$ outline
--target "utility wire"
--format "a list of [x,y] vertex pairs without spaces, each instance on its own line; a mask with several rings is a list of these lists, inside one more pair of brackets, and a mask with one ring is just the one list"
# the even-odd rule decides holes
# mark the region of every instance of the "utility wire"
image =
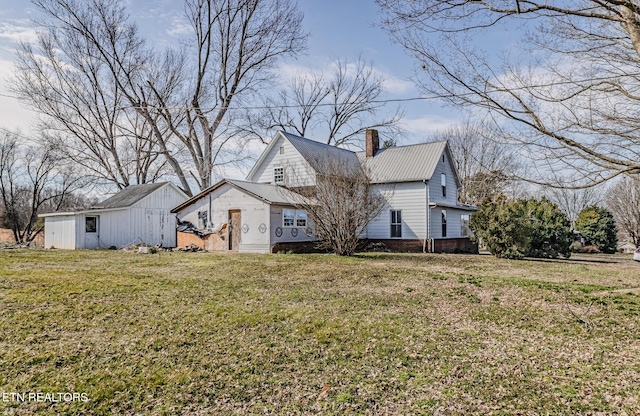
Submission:
[[[348,101],[336,103],[325,103],[313,104],[314,107],[341,106],[348,105],[371,104],[380,104],[449,99],[459,97],[474,96],[480,94],[475,92],[460,92],[462,93],[437,94],[429,96],[423,96],[370,100],[365,102],[353,101]],[[554,81],[545,83],[516,87],[487,90],[482,91],[483,94],[487,94],[511,91],[516,91],[550,87],[565,85],[579,85],[584,83],[600,81],[605,81],[630,77],[636,77],[640,76],[640,72],[610,76],[594,77],[578,80]],[[200,108],[200,110],[206,112],[221,109],[233,111],[238,110],[265,110],[295,108],[305,107],[305,105],[292,105],[277,105],[210,107],[211,108]],[[126,105],[118,108],[121,110],[133,108],[143,108],[150,107],[155,109],[170,110],[190,110],[195,107],[181,106],[172,106],[168,107],[164,106],[146,105]],[[20,99],[20,97],[0,93],[0,97],[16,99]]]

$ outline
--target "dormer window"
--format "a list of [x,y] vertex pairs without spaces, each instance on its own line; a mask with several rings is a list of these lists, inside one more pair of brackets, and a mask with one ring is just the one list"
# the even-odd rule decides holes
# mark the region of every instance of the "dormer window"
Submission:
[[285,153],[285,149],[284,146],[281,146],[279,149],[279,154],[283,155]]
[[284,183],[284,168],[282,167],[278,167],[274,168],[274,183]]

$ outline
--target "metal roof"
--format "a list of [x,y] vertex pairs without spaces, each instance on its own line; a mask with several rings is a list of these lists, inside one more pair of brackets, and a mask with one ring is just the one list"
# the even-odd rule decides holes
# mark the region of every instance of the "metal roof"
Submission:
[[406,182],[426,180],[430,180],[438,163],[440,157],[446,148],[446,141],[435,142],[395,147],[378,150],[374,156],[369,158],[365,157],[365,152],[358,152],[357,157],[371,176],[371,182],[376,183]]
[[302,202],[303,197],[281,186],[269,184],[264,184],[235,180],[225,180],[234,186],[262,199],[272,204],[285,204],[289,205]]
[[440,157],[446,148],[446,141],[435,142],[379,149],[373,157],[365,158],[365,151],[355,152],[301,137],[285,132],[281,132],[309,163],[316,172],[324,173],[323,162],[327,158],[331,161],[330,166],[335,166],[335,161],[352,169],[356,169],[362,166],[367,170],[373,183],[385,183],[430,180],[434,172]]
[[[358,169],[362,166],[367,170],[371,177],[373,183],[386,183],[431,180],[439,159],[443,152],[448,150],[446,141],[435,142],[387,148],[378,150],[374,156],[366,159],[365,152],[355,152],[298,136],[282,131],[278,132],[247,177],[250,181],[257,168],[264,160],[276,141],[277,135],[281,135],[292,144],[317,173],[326,173],[327,168],[335,167],[337,163],[350,169]],[[454,170],[457,182],[459,181],[454,165],[451,166]]]
[[167,181],[158,183],[135,185],[131,185],[123,189],[114,195],[92,208],[93,209],[102,209],[125,208],[129,207],[141,200],[163,186],[167,184]]
[[302,196],[286,188],[277,185],[256,183],[238,180],[223,179],[199,193],[171,210],[172,213],[176,213],[186,207],[224,185],[228,184],[238,189],[255,197],[263,200],[270,204],[279,204],[292,205],[295,203],[308,203]]
[[281,132],[287,139],[306,160],[317,173],[331,173],[326,171],[328,167],[333,166],[337,163],[344,166],[349,170],[361,167],[355,152],[301,137],[290,133]]

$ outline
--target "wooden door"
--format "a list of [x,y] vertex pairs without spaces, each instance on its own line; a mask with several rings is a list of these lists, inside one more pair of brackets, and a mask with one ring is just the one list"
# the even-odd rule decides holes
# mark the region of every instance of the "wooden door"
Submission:
[[228,220],[229,228],[229,250],[238,251],[241,240],[241,214],[240,210],[229,210],[229,222]]

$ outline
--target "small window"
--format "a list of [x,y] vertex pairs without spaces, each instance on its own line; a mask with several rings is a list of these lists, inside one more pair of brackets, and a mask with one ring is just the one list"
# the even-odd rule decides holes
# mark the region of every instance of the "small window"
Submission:
[[296,210],[296,227],[306,227],[307,225],[307,215],[306,211],[302,210]]
[[442,154],[442,161],[444,164],[445,160],[445,156],[446,155]]
[[441,178],[442,196],[444,198],[446,198],[446,174],[442,173],[444,174],[441,174]]
[[461,217],[461,237],[468,237],[471,235],[470,226],[470,215],[468,214],[462,214]]
[[279,154],[283,155],[285,153],[285,149],[284,146],[281,146],[279,149]]
[[391,213],[391,237],[394,238],[401,238],[402,236],[402,228],[401,211],[399,210],[392,210]]
[[274,182],[277,183],[284,183],[284,168],[280,167],[276,167],[278,168],[274,168]]
[[295,210],[293,209],[283,209],[283,226],[286,227],[292,227],[294,226],[295,214]]
[[93,216],[91,217],[86,217],[85,220],[85,231],[88,233],[96,233],[97,231],[97,217]]
[[442,238],[447,237],[447,215],[446,210],[442,210],[441,213],[441,218],[442,234]]

